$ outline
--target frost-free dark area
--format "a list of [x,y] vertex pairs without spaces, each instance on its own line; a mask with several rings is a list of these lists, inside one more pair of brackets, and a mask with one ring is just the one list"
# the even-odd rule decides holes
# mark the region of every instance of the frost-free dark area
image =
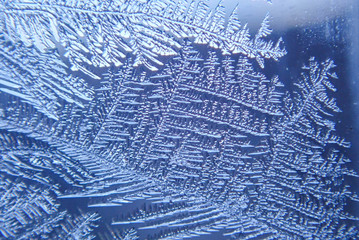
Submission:
[[[84,1],[33,1],[2,1],[0,6],[0,170],[1,174],[0,197],[0,233],[3,239],[305,239],[357,239],[358,235],[355,207],[359,198],[356,194],[357,172],[349,159],[356,156],[347,139],[353,139],[355,125],[351,112],[352,100],[345,96],[350,93],[347,56],[350,51],[347,27],[350,21],[344,15],[327,21],[325,25],[298,26],[272,33],[269,15],[265,15],[257,32],[238,20],[236,8],[229,16],[221,3],[212,10],[205,1],[105,1],[100,3]],[[270,4],[263,0],[257,4]]]

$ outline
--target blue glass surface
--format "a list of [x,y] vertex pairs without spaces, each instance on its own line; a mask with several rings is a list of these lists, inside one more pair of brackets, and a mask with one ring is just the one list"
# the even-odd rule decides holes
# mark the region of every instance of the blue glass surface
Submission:
[[358,86],[359,7],[355,0],[344,0],[338,3],[323,1],[258,1],[220,2],[201,0],[114,0],[110,1],[30,0],[0,0],[0,239],[297,239],[358,239],[358,140]]

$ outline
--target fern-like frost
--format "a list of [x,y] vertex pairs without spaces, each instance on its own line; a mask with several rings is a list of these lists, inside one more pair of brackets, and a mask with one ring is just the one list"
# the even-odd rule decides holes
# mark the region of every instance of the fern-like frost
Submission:
[[120,66],[129,53],[135,56],[134,66],[143,65],[149,69],[154,71],[163,65],[162,56],[174,56],[181,47],[181,40],[185,38],[191,38],[195,44],[206,44],[215,49],[219,49],[225,54],[239,53],[255,59],[264,68],[264,58],[271,58],[277,60],[287,53],[281,46],[281,39],[275,44],[271,41],[267,41],[263,39],[270,31],[265,19],[260,30],[253,40],[250,36],[246,27],[241,25],[237,18],[235,9],[228,23],[225,23],[225,15],[224,8],[220,3],[214,10],[210,10],[205,0],[200,2],[182,0],[177,2],[169,0],[163,1],[150,1],[146,3],[136,0],[95,3],[51,1],[42,2],[36,0],[28,2],[18,1],[2,3],[3,30],[12,41],[22,41],[27,46],[35,46],[41,51],[55,48],[60,44],[65,48],[66,56],[72,64],[72,70],[79,70],[99,80],[99,76],[89,70],[89,66],[99,67]]
[[311,58],[293,82],[281,81],[279,76],[268,77],[260,72],[267,59],[279,60],[286,53],[280,39],[274,44],[270,39],[269,14],[265,17],[256,35],[251,37],[246,26],[240,25],[236,8],[226,21],[222,3],[211,11],[205,1],[81,1],[0,1],[0,24],[0,176],[0,233],[3,238],[14,239],[48,238],[54,239],[181,239],[201,236],[243,239],[358,239],[357,218],[346,211],[346,203],[359,199],[346,184],[346,178],[359,176],[349,168],[343,149],[351,146],[336,133],[336,118],[341,111],[335,102],[336,83],[335,64],[331,59],[321,62]]

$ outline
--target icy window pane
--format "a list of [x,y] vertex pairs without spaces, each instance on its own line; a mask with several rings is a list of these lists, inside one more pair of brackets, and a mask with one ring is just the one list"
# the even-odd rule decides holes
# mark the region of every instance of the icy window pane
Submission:
[[359,4],[356,0],[331,1],[257,0],[226,1],[206,0],[115,0],[110,1],[34,0],[1,0],[0,8],[0,239],[293,239],[358,239],[358,149],[358,108]]

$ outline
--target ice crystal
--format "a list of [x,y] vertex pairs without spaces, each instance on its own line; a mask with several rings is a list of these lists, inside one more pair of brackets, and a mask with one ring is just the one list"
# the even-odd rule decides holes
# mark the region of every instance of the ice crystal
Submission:
[[66,70],[67,66],[62,62],[58,54],[52,51],[45,53],[40,53],[35,49],[27,48],[21,43],[13,44],[5,40],[3,36],[0,36],[0,56],[1,60],[0,64],[0,91],[10,94],[17,97],[23,101],[29,103],[43,113],[51,118],[58,119],[58,112],[65,102],[83,106],[83,102],[90,100],[92,96],[92,91],[83,80],[69,75]]
[[45,2],[36,0],[21,1],[3,1],[2,8],[3,30],[12,41],[23,41],[26,46],[35,46],[41,51],[56,48],[60,43],[65,49],[65,53],[72,65],[72,70],[80,70],[97,79],[100,77],[88,70],[89,66],[99,67],[120,66],[124,58],[130,53],[135,55],[134,66],[144,65],[151,70],[157,70],[163,63],[160,57],[176,55],[181,46],[181,40],[185,38],[191,38],[195,44],[206,44],[213,48],[220,49],[225,54],[234,54],[239,53],[255,59],[263,66],[263,58],[279,59],[287,52],[281,46],[281,39],[275,44],[271,41],[267,41],[262,38],[271,32],[265,23],[254,39],[250,38],[247,27],[241,25],[234,10],[226,24],[224,8],[220,3],[215,10],[210,10],[205,1],[152,1],[144,2],[139,0],[123,1],[124,0],[99,2],[79,1],[58,1],[50,0]]
[[266,39],[271,33],[268,14],[264,19],[256,35],[251,37],[246,26],[239,24],[235,9],[226,22],[222,3],[211,11],[204,1],[70,1],[1,1],[0,72],[0,170],[1,174],[0,233],[4,238],[17,239],[45,238],[60,239],[180,239],[209,235],[217,238],[256,239],[261,238],[284,239],[345,239],[358,237],[357,218],[346,212],[346,202],[359,199],[344,182],[347,176],[358,176],[347,165],[348,160],[341,150],[351,145],[336,134],[335,116],[341,111],[335,102],[335,65],[332,60],[320,61],[310,58],[294,82],[280,80],[279,76],[268,77],[262,71],[266,59],[277,60],[286,53],[279,40],[276,44]]

